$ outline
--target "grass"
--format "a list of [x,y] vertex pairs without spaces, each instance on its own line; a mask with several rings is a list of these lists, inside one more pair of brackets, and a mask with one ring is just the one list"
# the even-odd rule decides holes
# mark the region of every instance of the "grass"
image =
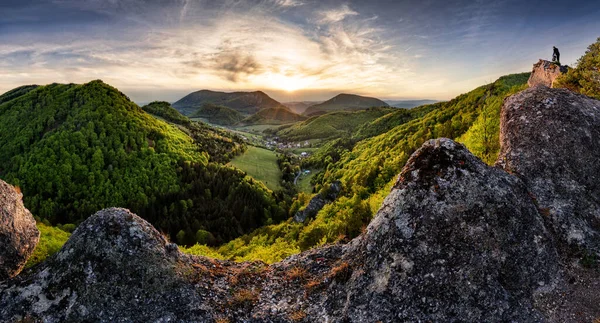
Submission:
[[282,174],[278,166],[276,154],[272,151],[265,149],[252,146],[249,146],[247,151],[242,155],[238,156],[231,161],[230,164],[242,170],[255,179],[264,183],[270,190],[279,190],[282,188],[280,184]]
[[40,239],[32,255],[28,260],[25,267],[28,268],[43,261],[48,257],[59,251],[69,238],[70,233],[64,231],[52,226],[48,226],[38,221],[37,226],[40,233]]
[[298,180],[297,185],[299,191],[304,193],[311,194],[313,189],[313,187],[311,184],[311,180],[315,175],[318,171],[316,170],[309,170],[312,172],[308,175],[302,174]]

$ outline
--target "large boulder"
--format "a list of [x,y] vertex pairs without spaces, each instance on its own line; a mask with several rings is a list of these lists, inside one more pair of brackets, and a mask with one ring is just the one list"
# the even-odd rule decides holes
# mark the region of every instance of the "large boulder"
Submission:
[[17,275],[22,269],[30,255],[32,254],[39,240],[40,234],[36,226],[36,222],[30,212],[24,206],[22,200],[22,195],[12,186],[1,180],[0,181],[0,281]]
[[600,101],[562,89],[553,89],[539,86],[526,90],[507,98],[502,109],[500,137],[501,149],[497,165],[518,176],[525,182],[543,217],[561,244],[572,252],[580,252],[582,248],[590,252],[600,252]]
[[562,65],[552,62],[546,60],[540,59],[538,63],[534,64],[532,72],[528,81],[528,86],[533,87],[538,85],[542,85],[548,87],[553,87],[555,81],[557,77],[568,71],[568,66]]

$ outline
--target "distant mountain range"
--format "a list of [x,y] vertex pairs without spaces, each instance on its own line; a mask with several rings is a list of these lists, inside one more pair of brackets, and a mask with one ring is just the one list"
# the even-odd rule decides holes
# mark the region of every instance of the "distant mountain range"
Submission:
[[438,102],[434,100],[395,100],[383,101],[375,98],[349,94],[340,94],[324,102],[316,101],[301,101],[281,103],[261,91],[247,92],[223,92],[207,90],[201,90],[189,94],[171,105],[184,115],[191,117],[200,117],[211,123],[230,126],[237,124],[281,124],[305,120],[307,116],[315,116],[337,111],[348,111],[363,110],[373,107],[385,107],[410,108]]
[[403,108],[408,109],[424,105],[433,104],[438,102],[440,101],[435,100],[421,99],[419,100],[388,100],[384,101],[387,102],[390,106],[398,108]]
[[215,105],[219,105],[227,107],[247,116],[252,115],[263,109],[270,108],[283,108],[288,109],[284,105],[270,97],[262,91],[248,92],[231,92],[231,93],[206,90],[201,90],[190,94],[181,99],[173,104],[173,107],[185,115],[190,115],[200,108],[206,103],[210,103]]
[[306,109],[303,114],[308,116],[321,114],[329,112],[344,110],[360,110],[372,107],[385,107],[389,106],[387,103],[378,99],[374,98],[350,94],[339,94],[331,99],[319,104],[313,105]]

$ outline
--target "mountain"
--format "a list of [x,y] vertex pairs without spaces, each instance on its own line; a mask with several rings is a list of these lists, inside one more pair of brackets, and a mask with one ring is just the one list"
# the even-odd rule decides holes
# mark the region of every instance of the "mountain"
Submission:
[[184,125],[188,125],[191,121],[186,117],[184,116],[178,111],[172,107],[170,103],[163,101],[154,101],[142,107],[143,110],[147,112],[156,116],[161,117],[168,121],[175,123]]
[[247,125],[270,124],[278,124],[291,123],[304,120],[307,118],[297,114],[289,110],[288,108],[277,107],[275,108],[269,108],[263,109],[259,111],[253,115],[241,121],[239,125]]
[[314,139],[329,139],[338,138],[344,136],[351,136],[352,132],[362,125],[394,111],[392,108],[369,108],[364,110],[352,111],[338,111],[316,116],[313,116],[306,120],[292,125],[288,125],[278,128],[275,134],[283,139],[290,141],[300,141]]
[[193,112],[190,116],[192,118],[202,118],[213,124],[226,126],[233,125],[239,122],[244,119],[244,115],[237,111],[224,106],[210,103],[204,103],[200,108]]
[[440,101],[435,100],[423,99],[419,100],[386,100],[385,102],[389,104],[390,106],[398,108],[403,108],[408,109],[424,105],[428,105],[433,104]]
[[262,91],[248,92],[235,92],[229,93],[206,90],[202,90],[189,94],[173,104],[173,107],[185,115],[190,115],[206,103],[210,103],[227,107],[245,115],[251,115],[265,108],[271,108],[284,107],[282,104],[270,97]]
[[310,116],[315,113],[330,112],[342,110],[355,110],[366,109],[372,107],[386,107],[390,105],[376,98],[366,97],[350,94],[340,94],[320,104],[313,105],[309,107],[304,111],[304,115]]
[[[81,85],[73,84],[54,84],[27,89],[22,88],[0,95],[0,178],[21,188],[25,205],[34,215],[54,224],[79,223],[96,211],[109,206],[126,207],[136,212],[182,244],[196,244],[198,231],[211,233],[214,243],[222,243],[273,221],[277,222],[286,217],[285,202],[280,205],[278,198],[261,183],[248,178],[242,171],[209,160],[228,162],[226,156],[246,148],[236,138],[197,122],[187,125],[171,124],[148,114],[118,90],[99,80]],[[161,103],[151,106],[155,114],[170,110]]]
[[306,109],[311,106],[314,105],[322,103],[322,101],[301,101],[297,102],[284,102],[283,105],[287,107],[295,113],[298,114],[303,114]]

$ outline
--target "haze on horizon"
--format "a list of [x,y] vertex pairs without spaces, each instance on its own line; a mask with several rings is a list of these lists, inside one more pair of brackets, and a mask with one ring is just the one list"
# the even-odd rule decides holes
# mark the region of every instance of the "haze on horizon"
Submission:
[[572,65],[597,38],[600,27],[600,3],[596,1],[529,1],[509,0],[487,1],[440,0],[402,1],[231,0],[217,1],[187,0],[2,0],[0,8],[0,94],[24,84],[80,83],[101,79],[125,92],[136,102],[159,100],[174,101],[193,91],[204,89],[231,91],[263,90],[279,101],[325,100],[341,92],[373,96],[383,99],[448,99],[509,73],[528,71],[539,58],[550,59],[553,44],[561,50],[561,62]]

